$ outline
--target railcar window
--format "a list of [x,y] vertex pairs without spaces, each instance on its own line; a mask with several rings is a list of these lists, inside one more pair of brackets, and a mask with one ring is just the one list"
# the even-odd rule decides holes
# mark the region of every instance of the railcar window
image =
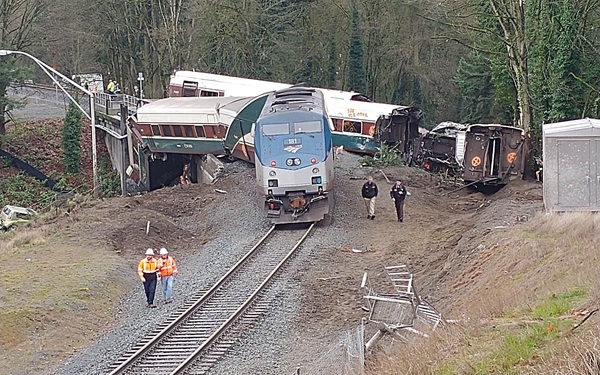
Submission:
[[322,131],[322,122],[320,121],[308,121],[306,122],[297,122],[293,124],[294,134],[311,133],[318,133]]
[[182,96],[185,97],[193,97],[197,96],[198,83],[194,82],[184,81],[183,83],[182,92]]
[[334,125],[336,131],[343,131],[343,125],[342,127],[343,121],[344,120],[337,118],[332,118],[332,121]]
[[183,135],[183,132],[181,126],[177,125],[173,125],[173,128],[175,136],[180,137],[184,136]]
[[197,137],[206,137],[205,132],[203,126],[197,126],[195,127],[196,131]]
[[203,97],[212,97],[221,96],[219,92],[213,91],[201,90],[200,92],[200,96]]
[[286,135],[290,133],[290,127],[288,123],[283,123],[285,124],[265,124],[261,126],[261,133],[266,136],[282,135]]
[[171,131],[170,126],[166,125],[161,125],[162,132],[164,136],[172,136],[172,132]]
[[188,137],[194,137],[193,131],[193,127],[189,125],[184,125],[183,127],[185,132],[185,136]]
[[362,123],[358,121],[344,121],[343,127],[343,131],[346,132],[357,133],[361,133],[362,131]]
[[159,126],[157,125],[151,125],[152,133],[152,135],[159,136],[161,135]]

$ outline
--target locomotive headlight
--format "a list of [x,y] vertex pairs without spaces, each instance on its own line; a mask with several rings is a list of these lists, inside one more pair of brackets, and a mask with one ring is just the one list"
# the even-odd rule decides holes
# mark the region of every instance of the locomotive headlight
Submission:
[[288,166],[292,166],[294,162],[294,160],[290,158],[291,159],[287,159],[286,161],[286,165]]
[[275,180],[268,180],[268,187],[278,187],[278,180],[274,179]]
[[269,172],[269,176],[273,177],[276,176],[276,172],[272,170],[272,171]]
[[319,173],[319,169],[316,167],[312,169],[312,173],[315,174]]
[[299,158],[295,158],[293,161],[293,163],[297,166],[299,166],[301,164],[301,160]]

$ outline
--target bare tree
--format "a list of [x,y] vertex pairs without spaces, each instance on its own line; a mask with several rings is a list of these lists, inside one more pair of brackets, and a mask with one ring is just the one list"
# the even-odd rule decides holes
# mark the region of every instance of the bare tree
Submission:
[[[34,42],[36,36],[35,32],[36,22],[46,9],[48,4],[46,0],[3,0],[0,3],[0,46],[2,49],[15,50],[21,50],[30,47]],[[13,67],[14,57],[3,57],[0,61],[0,136],[6,132],[5,125],[7,121],[5,115],[6,106],[10,102],[6,96],[6,90],[10,82],[22,73]]]

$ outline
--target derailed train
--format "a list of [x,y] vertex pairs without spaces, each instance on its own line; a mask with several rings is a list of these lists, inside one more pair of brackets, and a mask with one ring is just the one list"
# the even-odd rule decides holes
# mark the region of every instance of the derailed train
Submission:
[[426,132],[420,131],[416,124],[409,121],[399,127],[395,134],[383,131],[393,118],[393,113],[391,117],[380,117],[376,126],[377,141],[392,145],[401,152],[408,164],[420,166],[431,172],[440,172],[450,175],[461,177],[465,183],[485,186],[496,185],[503,185],[516,178],[522,178],[524,169],[525,151],[525,135],[523,130],[515,127],[497,124],[477,124],[467,125],[450,122],[443,122],[430,131]]
[[259,195],[267,217],[275,224],[311,222],[323,220],[329,214],[333,206],[334,158],[331,130],[331,120],[327,114],[322,91],[313,88],[294,87],[274,92],[268,95],[266,103],[253,128],[256,178]]

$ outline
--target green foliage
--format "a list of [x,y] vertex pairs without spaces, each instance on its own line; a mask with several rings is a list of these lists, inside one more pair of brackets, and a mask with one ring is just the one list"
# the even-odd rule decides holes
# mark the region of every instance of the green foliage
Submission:
[[386,145],[382,145],[379,151],[372,157],[365,156],[360,159],[361,165],[370,167],[375,168],[380,168],[392,166],[399,166],[404,164],[400,156],[396,150]]
[[336,87],[337,81],[337,76],[338,54],[338,50],[336,41],[332,38],[329,42],[328,55],[327,63],[326,86],[328,88],[332,88]]
[[460,60],[459,66],[454,81],[458,86],[463,105],[460,109],[461,111],[460,122],[469,124],[497,122],[507,123],[502,117],[496,106],[497,100],[495,96],[497,91],[492,80],[492,63],[485,55],[477,51],[472,51],[468,56]]
[[100,192],[101,196],[106,197],[113,197],[121,195],[121,182],[119,174],[116,170],[113,169],[110,160],[107,156],[103,156],[98,169],[99,184]]
[[586,293],[582,290],[577,289],[566,293],[552,296],[535,307],[532,314],[535,321],[529,322],[522,328],[505,335],[502,344],[495,352],[488,355],[474,365],[477,374],[487,374],[491,373],[514,374],[520,373],[519,368],[523,363],[540,354],[545,345],[561,337],[561,332],[570,328],[570,321],[561,319],[561,315],[568,312],[585,297]]
[[366,76],[363,58],[363,46],[361,38],[360,21],[360,14],[355,1],[352,10],[352,31],[350,43],[349,55],[348,88],[353,91],[366,93]]
[[43,182],[41,182],[22,172],[14,174],[6,178],[0,179],[0,208],[8,204],[20,206],[34,207],[38,202],[48,198],[55,193],[45,187]]
[[79,109],[71,102],[68,109],[65,119],[62,131],[62,146],[63,150],[65,171],[71,174],[75,174],[79,172],[79,165],[81,157],[81,139],[82,115]]
[[538,319],[544,319],[555,318],[567,313],[572,309],[574,305],[582,300],[586,294],[583,290],[577,289],[566,293],[552,296],[548,299],[544,301],[534,309],[533,316]]

